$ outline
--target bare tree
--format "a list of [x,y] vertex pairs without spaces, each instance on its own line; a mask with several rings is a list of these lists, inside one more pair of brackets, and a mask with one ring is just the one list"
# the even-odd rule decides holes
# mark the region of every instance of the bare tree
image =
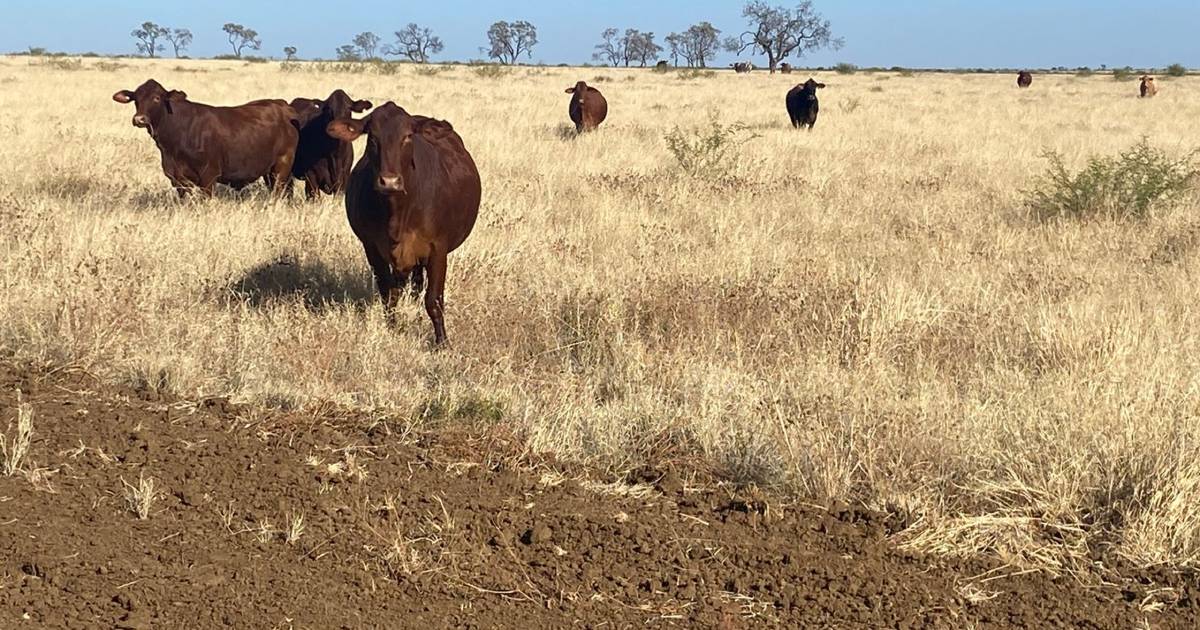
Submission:
[[380,37],[372,32],[364,32],[355,36],[352,42],[353,46],[358,50],[362,59],[369,60],[377,58],[376,52],[379,47],[380,42],[382,41]]
[[335,52],[338,60],[341,61],[361,61],[362,58],[358,50],[354,45],[347,44],[337,48]]
[[673,65],[678,67],[680,58],[683,50],[683,36],[678,33],[671,33],[663,39],[667,45],[668,53],[672,60]]
[[742,14],[749,22],[749,29],[736,38],[730,38],[725,42],[728,50],[739,54],[749,49],[767,56],[770,72],[774,73],[779,63],[791,55],[801,57],[807,52],[825,47],[840,48],[843,40],[833,38],[829,21],[816,12],[812,0],[803,0],[794,10],[775,6],[756,0],[745,5]]
[[145,54],[150,58],[154,58],[158,52],[162,51],[164,47],[158,40],[169,35],[170,31],[166,28],[158,25],[152,22],[146,21],[139,28],[132,31],[131,36],[138,40],[136,46],[138,51]]
[[655,35],[651,32],[641,32],[634,29],[626,30],[625,41],[625,56],[626,66],[635,61],[639,63],[640,67],[645,67],[649,62],[657,61],[664,49],[654,41]]
[[298,52],[296,47],[292,46],[287,46],[283,48],[283,52],[285,53],[287,61],[294,61]]
[[226,23],[221,29],[227,34],[229,43],[233,48],[235,56],[240,58],[242,53],[243,49],[248,48],[254,50],[261,50],[261,42],[256,31],[239,24],[233,23]]
[[721,31],[706,21],[691,26],[683,33],[673,33],[667,36],[666,41],[671,48],[671,54],[678,66],[678,58],[682,56],[689,67],[706,67],[708,61],[714,58],[719,48]]
[[496,59],[502,64],[506,65],[516,63],[523,53],[530,58],[533,46],[538,43],[536,27],[532,24],[524,20],[515,22],[500,21],[492,24],[487,33],[490,47],[482,50],[486,52],[490,58]]
[[193,35],[189,29],[181,29],[177,28],[163,35],[172,45],[176,59],[181,57],[181,52],[186,50],[190,45],[193,40]]
[[616,28],[606,28],[601,35],[601,42],[595,46],[596,52],[593,53],[593,59],[598,60],[603,60],[615,67],[625,58],[625,38],[619,36],[621,32]]
[[421,27],[415,23],[409,23],[404,30],[395,32],[396,44],[384,47],[384,53],[393,55],[402,56],[415,63],[427,63],[432,55],[439,53],[445,48],[441,38],[435,35],[429,27]]

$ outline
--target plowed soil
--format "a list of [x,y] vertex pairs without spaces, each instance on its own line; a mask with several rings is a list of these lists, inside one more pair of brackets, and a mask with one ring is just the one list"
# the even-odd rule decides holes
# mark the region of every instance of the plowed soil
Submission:
[[[157,394],[101,387],[84,374],[48,375],[3,368],[0,372],[0,430],[15,416],[17,388],[34,410],[33,445],[24,471],[0,479],[0,628],[629,628],[633,627],[940,628],[1200,628],[1197,579],[1170,571],[1138,571],[1091,582],[1001,567],[988,561],[928,557],[901,552],[888,538],[901,523],[848,506],[811,506],[756,492],[738,492],[685,471],[647,470],[622,481],[536,459],[504,425],[468,423],[425,433],[409,432],[401,422],[330,411],[303,414],[247,409],[217,399],[197,402],[162,400]],[[129,501],[132,489],[153,480],[147,517],[139,518]]]

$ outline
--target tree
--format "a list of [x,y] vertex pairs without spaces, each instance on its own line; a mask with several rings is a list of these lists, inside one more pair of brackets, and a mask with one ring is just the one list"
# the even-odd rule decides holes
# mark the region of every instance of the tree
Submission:
[[605,61],[615,67],[625,58],[625,38],[619,37],[620,31],[616,28],[607,28],[602,33],[601,38],[601,42],[595,46],[596,52],[593,53],[593,59]]
[[664,40],[667,45],[670,57],[674,66],[678,67],[683,48],[683,36],[677,33],[670,33]]
[[726,47],[730,52],[740,53],[748,49],[766,55],[771,74],[775,72],[777,64],[793,54],[799,58],[807,52],[825,47],[840,48],[843,40],[833,38],[830,23],[815,11],[812,0],[803,0],[794,10],[771,6],[764,2],[758,0],[745,4],[742,14],[749,22],[749,29],[736,38],[726,40]]
[[396,41],[394,45],[385,47],[384,53],[404,57],[413,62],[423,64],[429,61],[430,56],[439,53],[445,48],[441,38],[435,35],[429,27],[421,27],[415,23],[409,23],[404,30],[395,32]]
[[364,32],[355,36],[352,42],[353,46],[358,50],[362,59],[369,60],[377,58],[376,52],[381,41],[380,37],[372,32]]
[[283,52],[285,53],[287,61],[295,61],[297,53],[297,48],[293,46],[287,46],[283,48]]
[[166,28],[158,25],[152,22],[147,21],[142,24],[140,28],[136,29],[131,32],[131,36],[138,40],[136,46],[138,51],[146,55],[151,58],[155,57],[157,52],[161,52],[165,47],[158,40],[169,35],[170,31]]
[[491,25],[487,33],[490,48],[480,50],[487,53],[490,58],[496,59],[502,64],[506,65],[516,63],[523,53],[531,59],[531,49],[538,43],[536,27],[527,21],[519,21],[512,23],[505,21],[500,21]]
[[338,47],[336,50],[337,59],[340,61],[361,61],[362,59],[357,49],[354,45],[349,44]]
[[193,40],[193,36],[189,29],[177,29],[165,34],[166,39],[172,44],[176,58],[181,57],[181,52],[187,49]]
[[641,32],[634,29],[626,30],[625,43],[626,67],[632,61],[638,62],[641,67],[645,67],[649,63],[658,60],[664,48],[654,41],[655,35],[651,32]]
[[672,54],[677,58],[681,55],[689,67],[706,67],[708,61],[714,59],[719,47],[719,38],[721,31],[706,21],[689,27],[684,33],[672,33],[665,39],[672,48]]
[[226,23],[221,29],[227,34],[229,42],[233,48],[235,56],[240,58],[243,49],[248,48],[255,50],[261,50],[261,42],[256,31],[235,23]]

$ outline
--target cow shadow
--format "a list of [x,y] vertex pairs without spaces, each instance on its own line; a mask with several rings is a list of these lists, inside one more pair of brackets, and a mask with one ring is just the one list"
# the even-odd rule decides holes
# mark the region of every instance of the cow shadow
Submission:
[[363,311],[378,300],[369,274],[366,270],[334,269],[318,259],[303,259],[290,255],[282,255],[268,262],[258,264],[228,284],[224,293],[229,305],[244,304],[257,309],[295,303],[312,312],[326,312],[348,306]]
[[569,142],[577,140],[582,134],[576,130],[575,125],[564,123],[560,123],[552,129],[552,135],[561,142]]
[[[177,207],[203,203],[209,200],[200,191],[193,191],[182,199],[173,188],[142,189],[130,195],[129,206],[135,210],[144,211],[153,210],[165,207]],[[240,189],[219,185],[215,187],[212,199],[220,201],[271,203],[275,201],[270,190],[260,181]],[[293,188],[283,194],[281,201],[285,203],[299,203],[305,200],[302,187],[298,196]]]

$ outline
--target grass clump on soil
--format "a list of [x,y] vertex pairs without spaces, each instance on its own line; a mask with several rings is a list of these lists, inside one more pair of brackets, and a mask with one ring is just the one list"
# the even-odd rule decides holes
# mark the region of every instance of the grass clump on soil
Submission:
[[1027,205],[1035,216],[1041,220],[1105,218],[1144,218],[1156,207],[1168,204],[1190,190],[1198,172],[1194,152],[1175,159],[1151,145],[1144,137],[1138,144],[1114,157],[1092,156],[1081,171],[1071,172],[1059,154],[1048,151],[1049,170],[1027,194]]
[[149,518],[155,504],[161,496],[161,486],[151,477],[146,477],[140,473],[137,485],[131,484],[122,480],[124,487],[124,495],[128,509],[140,520],[145,520]]
[[22,394],[18,391],[18,400],[16,417],[14,423],[15,427],[10,424],[9,431],[15,431],[10,438],[7,432],[0,435],[0,468],[5,476],[11,476],[21,469],[22,463],[26,457],[30,446],[33,429],[33,414],[32,407],[23,401]]

